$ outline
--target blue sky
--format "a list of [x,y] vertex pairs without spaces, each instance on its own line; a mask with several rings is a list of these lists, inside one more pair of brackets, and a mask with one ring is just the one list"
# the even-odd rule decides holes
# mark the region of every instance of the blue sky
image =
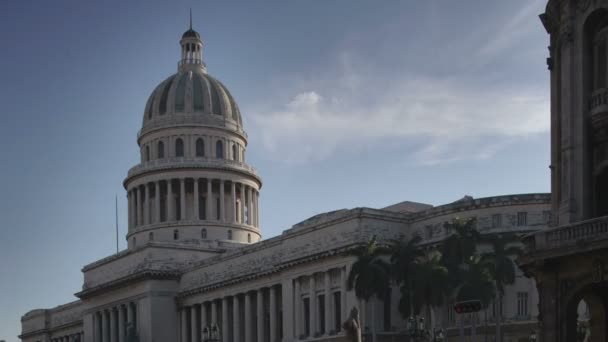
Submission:
[[[260,199],[263,236],[272,237],[298,222],[320,212],[362,206],[379,208],[404,200],[443,205],[467,194],[477,197],[505,194],[549,191],[549,92],[546,65],[548,38],[536,16],[543,11],[545,0],[387,1],[334,0],[330,1],[276,1],[100,1],[6,1],[0,11],[0,119],[0,177],[3,181],[0,203],[2,222],[0,250],[0,339],[15,342],[21,315],[31,308],[50,307],[73,300],[82,283],[81,266],[114,252],[114,197],[118,194],[121,238],[126,230],[126,201],[122,182],[128,169],[139,161],[136,139],[148,95],[159,82],[176,71],[181,33],[187,29],[189,7],[193,9],[195,26],[205,42],[203,55],[209,71],[229,88],[241,107],[249,137],[248,163],[257,168],[264,181]],[[127,246],[122,237],[119,248]]]

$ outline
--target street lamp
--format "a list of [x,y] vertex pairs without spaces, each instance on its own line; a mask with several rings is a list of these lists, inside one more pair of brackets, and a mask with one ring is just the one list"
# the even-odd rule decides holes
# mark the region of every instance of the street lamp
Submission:
[[529,337],[529,342],[536,342],[537,340],[536,332],[534,331],[532,331]]

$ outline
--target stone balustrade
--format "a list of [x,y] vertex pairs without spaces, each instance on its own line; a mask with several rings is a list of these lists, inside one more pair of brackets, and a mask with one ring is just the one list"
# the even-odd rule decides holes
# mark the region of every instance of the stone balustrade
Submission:
[[227,159],[214,158],[198,157],[194,158],[182,157],[173,157],[171,158],[156,159],[141,163],[131,168],[128,172],[128,178],[141,174],[145,172],[177,168],[214,168],[221,169],[226,168],[249,173],[257,177],[257,170],[249,165],[240,161],[238,161]]
[[231,130],[236,131],[246,139],[247,135],[242,127],[238,126],[237,122],[224,116],[215,115],[169,115],[163,118],[157,118],[152,121],[146,122],[143,128],[138,133],[138,139],[142,137],[145,134],[157,129],[183,125],[195,125],[221,127],[227,128]]
[[542,230],[527,236],[524,240],[526,247],[530,252],[550,250],[559,248],[574,247],[583,242],[589,242],[608,239],[608,216],[596,218],[580,222],[547,230]]

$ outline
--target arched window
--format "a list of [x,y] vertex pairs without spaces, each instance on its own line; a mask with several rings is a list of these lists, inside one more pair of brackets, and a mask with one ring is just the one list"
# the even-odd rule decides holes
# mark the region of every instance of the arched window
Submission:
[[196,141],[196,156],[199,157],[204,157],[205,153],[204,152],[204,141],[202,138],[198,138]]
[[157,145],[157,158],[159,159],[164,158],[164,143],[161,141],[159,141]]
[[207,239],[207,230],[203,228],[201,231],[201,238],[203,239]]
[[251,235],[249,232],[247,236],[248,243],[251,243]]
[[232,147],[232,160],[238,160],[237,149],[237,148],[236,144],[233,144]]
[[216,143],[216,158],[223,158],[223,144],[221,140],[218,140]]
[[180,138],[178,138],[175,143],[175,153],[176,157],[183,157],[184,155],[184,147],[183,140]]
[[233,239],[232,230],[228,230],[227,234],[228,240],[232,240]]
[[149,146],[145,146],[145,161],[150,161],[150,148]]
[[151,232],[149,234],[149,241],[153,241],[154,239],[154,234],[155,233]]
[[178,230],[174,230],[173,233],[173,238],[174,240],[178,240],[179,238],[179,232]]

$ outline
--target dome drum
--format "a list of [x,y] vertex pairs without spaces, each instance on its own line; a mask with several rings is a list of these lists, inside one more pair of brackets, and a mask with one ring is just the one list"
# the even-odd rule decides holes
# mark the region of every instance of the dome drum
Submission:
[[[260,230],[246,225],[234,224],[228,226],[224,225],[218,225],[211,221],[207,222],[181,222],[170,225],[152,225],[135,229],[127,234],[129,245],[139,246],[149,242],[168,241],[173,241],[176,243],[192,245],[200,245],[216,241],[243,244],[258,242],[261,238]],[[217,242],[213,245],[217,246]]]

